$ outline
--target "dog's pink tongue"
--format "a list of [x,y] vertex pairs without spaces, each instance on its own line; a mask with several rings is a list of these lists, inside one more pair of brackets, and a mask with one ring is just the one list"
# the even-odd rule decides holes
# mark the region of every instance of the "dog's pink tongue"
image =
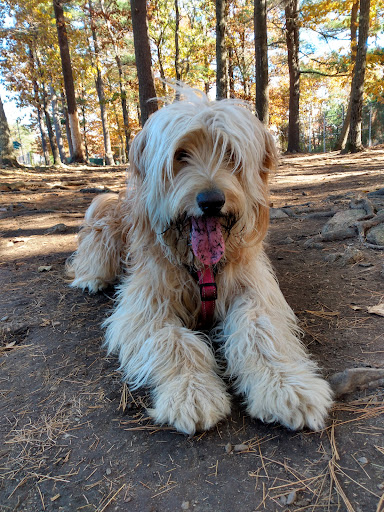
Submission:
[[198,218],[192,217],[191,238],[192,249],[195,256],[205,265],[212,265],[218,262],[223,256],[225,249],[225,244],[221,229],[221,225],[217,217],[200,217]]

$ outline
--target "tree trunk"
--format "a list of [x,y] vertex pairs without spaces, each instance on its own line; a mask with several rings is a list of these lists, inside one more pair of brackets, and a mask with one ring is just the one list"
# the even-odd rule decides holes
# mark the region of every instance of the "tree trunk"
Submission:
[[288,145],[287,152],[292,153],[300,152],[300,139],[299,116],[300,86],[299,51],[299,38],[298,15],[298,0],[287,0],[285,9],[286,25],[286,38],[288,54],[288,62],[290,83],[289,96],[289,114],[288,137]]
[[95,81],[99,102],[104,144],[106,165],[114,165],[114,160],[112,152],[106,105],[104,84],[101,73],[99,62],[99,55],[100,53],[94,19],[93,6],[91,1],[89,0],[89,5],[90,23],[94,48],[96,75]]
[[255,65],[256,87],[256,111],[259,118],[266,126],[269,122],[269,96],[268,73],[268,57],[267,34],[267,19],[266,0],[254,0],[254,23],[255,45]]
[[156,44],[157,54],[159,68],[160,76],[163,81],[162,86],[164,94],[165,96],[167,93],[167,87],[166,82],[165,84],[166,78],[163,63],[163,57],[162,57],[160,45],[161,45],[162,37],[158,40],[153,42]]
[[51,121],[48,109],[47,99],[47,95],[45,85],[43,81],[42,84],[43,109],[43,110],[47,128],[50,145],[53,157],[53,161],[54,165],[61,165],[61,160],[58,148],[53,130]]
[[35,104],[37,111],[37,115],[40,133],[41,139],[42,149],[45,161],[45,163],[47,166],[51,164],[50,157],[48,150],[46,139],[47,139],[47,135],[43,124],[42,115],[42,109],[40,104],[39,91],[38,85],[36,80],[33,80],[33,84]]
[[[120,164],[124,162],[125,165],[126,161],[124,149],[124,142],[123,138],[118,114],[116,110],[116,106],[114,102],[112,106],[118,133],[118,134],[120,141],[119,152],[119,156]],[[123,148],[123,153],[122,151]]]
[[66,133],[68,146],[70,155],[70,161],[72,161],[73,155],[73,148],[72,139],[69,122],[68,111],[66,105],[65,95],[63,90],[61,91],[62,111],[65,122]]
[[[354,0],[352,5],[351,14],[350,30],[351,48],[351,53],[352,75],[353,76],[356,59],[357,39],[357,21],[359,6],[359,0]],[[349,131],[350,126],[351,110],[351,92],[348,103],[347,111],[339,138],[335,146],[335,150],[344,150],[347,142]]]
[[152,72],[151,63],[151,54],[148,33],[148,29],[146,11],[146,0],[130,0],[131,8],[132,26],[133,32],[136,64],[139,87],[139,93],[141,116],[141,122],[143,126],[150,115],[157,110],[156,94]]
[[57,98],[56,93],[51,83],[50,85],[51,105],[52,113],[52,117],[54,125],[56,135],[56,139],[59,152],[61,161],[66,164],[67,158],[64,147],[60,122],[58,116]]
[[233,48],[232,44],[231,44],[228,49],[228,77],[229,93],[229,97],[231,98],[235,98],[235,86],[234,71],[233,52]]
[[2,101],[0,96],[0,167],[4,166],[21,167],[16,158],[12,144],[11,139],[10,131],[7,119],[5,113]]
[[45,163],[47,166],[51,165],[50,155],[48,151],[47,142],[47,136],[43,123],[41,111],[41,107],[38,103],[36,106],[39,127],[41,139],[42,149],[44,157]]
[[180,19],[180,15],[178,3],[178,0],[175,0],[174,4],[175,6],[175,71],[177,83],[181,81],[180,65],[179,58],[180,54],[179,47],[179,33]]
[[227,0],[216,0],[216,98],[219,99],[228,98],[228,67],[227,62],[226,39],[226,24]]
[[30,47],[30,61],[33,71],[35,68],[35,62],[37,67],[37,71],[40,77],[41,82],[42,98],[42,105],[47,128],[49,141],[53,158],[54,165],[61,165],[61,160],[60,155],[55,137],[53,130],[51,121],[48,109],[47,94],[45,84],[43,78],[43,74],[40,61],[39,56],[37,51],[33,52],[32,47]]
[[364,86],[364,82],[366,66],[367,43],[369,30],[370,12],[370,0],[360,0],[359,30],[357,51],[356,56],[356,60],[352,82],[351,91],[351,113],[350,128],[347,143],[345,148],[346,152],[350,152],[355,153],[363,150],[361,135],[362,129],[362,113]]
[[120,89],[121,103],[123,118],[124,125],[125,143],[125,161],[128,160],[130,142],[130,138],[131,134],[129,122],[129,115],[127,97],[126,91],[123,82],[123,74],[120,56],[116,54],[115,59],[117,63],[119,75],[119,85]]
[[106,24],[112,45],[113,45],[115,56],[115,60],[117,65],[119,76],[119,83],[121,103],[124,124],[125,146],[125,157],[124,162],[128,159],[129,151],[130,135],[131,135],[129,123],[129,116],[127,98],[126,90],[124,84],[124,76],[123,69],[121,61],[120,54],[116,41],[115,37],[112,30],[110,21],[105,9],[104,0],[100,0],[100,4],[101,8]]
[[65,19],[64,17],[63,6],[64,0],[53,0],[54,12],[55,12],[56,24],[58,35],[58,40],[60,51],[64,83],[68,109],[68,114],[73,146],[73,154],[72,161],[82,163],[86,161],[85,157],[77,111],[75,92],[72,70]]
[[83,86],[82,90],[82,94],[81,109],[83,121],[83,136],[85,151],[86,159],[89,160],[89,154],[87,140],[87,134],[86,136],[87,128],[86,130],[87,125],[85,111],[85,106],[86,102],[85,97],[85,91]]
[[37,115],[39,127],[41,138],[42,149],[45,161],[45,163],[47,166],[51,164],[50,157],[48,150],[46,141],[47,135],[43,124],[42,117],[42,110],[39,91],[39,86],[35,77],[35,64],[34,55],[31,42],[28,48],[29,64],[31,69],[32,83],[34,94],[34,98],[35,106],[37,110]]

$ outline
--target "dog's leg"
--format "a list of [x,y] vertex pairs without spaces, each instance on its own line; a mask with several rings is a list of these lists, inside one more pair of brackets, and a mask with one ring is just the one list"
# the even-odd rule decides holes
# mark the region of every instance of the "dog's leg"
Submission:
[[255,290],[248,290],[234,301],[223,324],[223,353],[228,365],[228,374],[234,379],[235,389],[246,397],[247,411],[251,416],[266,422],[278,422],[293,430],[302,429],[305,425],[314,430],[321,429],[332,403],[332,393],[329,384],[319,376],[316,364],[310,360],[297,335],[296,319],[281,293],[275,281],[269,276],[266,282],[260,284],[260,289],[269,290],[262,296]]
[[161,273],[154,270],[150,275],[146,272],[142,274],[136,273],[121,285],[118,305],[111,317],[106,322],[107,327],[106,340],[109,352],[119,352],[120,368],[129,384],[135,388],[146,386],[152,388],[153,408],[148,411],[157,423],[172,425],[181,432],[192,434],[197,430],[209,429],[230,413],[230,398],[226,391],[224,383],[217,374],[217,364],[212,350],[204,336],[184,327],[174,308],[179,307],[169,295],[169,290],[163,290],[156,279],[161,279]]
[[120,269],[122,229],[122,213],[119,207],[120,200],[118,194],[103,194],[96,197],[92,202],[86,213],[83,225],[79,234],[79,245],[77,250],[69,259],[67,263],[67,274],[73,279],[71,286],[80,288],[84,290],[88,289],[90,293],[95,293],[105,288],[116,280],[120,273]]

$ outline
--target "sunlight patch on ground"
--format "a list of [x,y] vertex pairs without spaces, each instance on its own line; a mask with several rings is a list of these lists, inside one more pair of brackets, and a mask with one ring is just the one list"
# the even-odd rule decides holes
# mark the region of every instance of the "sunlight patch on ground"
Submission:
[[[348,178],[350,177],[356,178],[359,176],[366,176],[370,173],[365,170],[360,172],[359,171],[347,172],[346,171],[340,172],[329,173],[325,174],[321,173],[316,175],[312,174],[308,175],[296,174],[298,175],[290,174],[289,176],[285,175],[276,175],[272,180],[273,184],[283,185],[302,184],[304,185],[309,183],[314,184],[325,181],[330,182]],[[375,171],[370,171],[373,173]]]
[[68,247],[70,247],[72,251],[76,249],[76,238],[74,234],[60,234],[62,235],[28,236],[13,237],[3,241],[2,252],[2,262],[29,259],[35,257],[41,257],[41,264],[44,265],[44,257],[49,256],[55,253],[63,253],[68,252]]

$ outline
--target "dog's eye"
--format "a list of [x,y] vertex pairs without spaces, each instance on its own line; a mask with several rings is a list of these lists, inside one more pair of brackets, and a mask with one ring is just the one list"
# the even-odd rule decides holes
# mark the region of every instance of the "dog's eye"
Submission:
[[239,170],[239,162],[235,153],[231,148],[228,148],[225,153],[225,157],[224,157],[226,161],[233,170],[234,174],[235,173]]
[[179,162],[181,162],[186,161],[186,160],[189,156],[188,152],[184,150],[180,149],[176,151],[175,156],[175,160]]
[[229,148],[227,148],[225,152],[225,159],[228,161],[233,161],[234,159],[234,155],[231,149]]

